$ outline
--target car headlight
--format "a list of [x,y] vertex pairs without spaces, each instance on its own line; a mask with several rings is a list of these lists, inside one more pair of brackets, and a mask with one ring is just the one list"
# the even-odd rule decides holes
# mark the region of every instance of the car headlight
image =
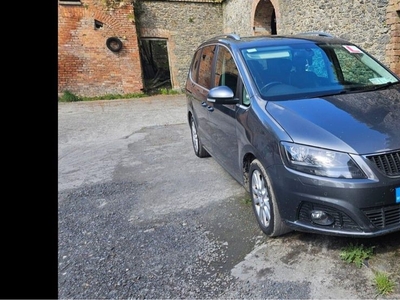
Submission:
[[367,178],[364,173],[347,153],[343,153],[324,149],[306,146],[292,143],[282,142],[282,157],[286,166],[292,169],[302,172],[314,175],[335,178],[352,178],[354,179]]

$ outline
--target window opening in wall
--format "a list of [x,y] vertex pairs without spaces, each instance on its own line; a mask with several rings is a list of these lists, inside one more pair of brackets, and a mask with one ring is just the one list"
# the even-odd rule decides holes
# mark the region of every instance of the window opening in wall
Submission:
[[103,23],[97,20],[94,20],[94,25],[95,29],[99,29],[103,28]]
[[140,42],[140,50],[144,79],[144,91],[151,94],[152,92],[156,93],[159,89],[163,88],[167,89],[171,89],[172,85],[171,80],[169,63],[167,43],[167,39],[142,38]]
[[275,35],[277,34],[276,21],[275,9],[273,9],[271,17],[271,35]]
[[59,4],[66,5],[81,5],[81,0],[59,0]]

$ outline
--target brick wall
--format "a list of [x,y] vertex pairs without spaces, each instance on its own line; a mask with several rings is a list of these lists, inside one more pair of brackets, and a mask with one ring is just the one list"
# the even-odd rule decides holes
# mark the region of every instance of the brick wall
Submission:
[[400,0],[390,0],[387,9],[387,18],[386,23],[390,30],[390,38],[389,42],[386,46],[386,58],[385,62],[396,74],[400,75]]
[[[58,91],[60,95],[67,90],[77,95],[84,96],[95,96],[109,94],[123,94],[140,92],[143,87],[140,58],[135,24],[132,22],[133,8],[131,4],[127,4],[115,10],[107,10],[100,0],[84,0],[81,5],[68,5],[58,4]],[[119,37],[123,45],[122,49],[118,52],[113,52],[106,47],[106,39],[114,36]]]

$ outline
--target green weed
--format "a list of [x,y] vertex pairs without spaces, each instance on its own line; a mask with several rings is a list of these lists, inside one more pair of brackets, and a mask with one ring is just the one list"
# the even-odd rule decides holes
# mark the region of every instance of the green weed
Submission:
[[171,95],[180,94],[180,92],[175,90],[165,88],[161,88],[159,91],[160,94],[165,95]]
[[363,244],[359,245],[353,245],[351,242],[347,247],[343,248],[340,253],[340,258],[348,263],[355,263],[356,266],[360,268],[365,260],[369,259],[373,254],[374,247],[364,247],[364,245]]
[[61,102],[69,102],[84,101],[107,100],[122,99],[126,99],[146,97],[153,95],[161,94],[162,95],[175,95],[180,94],[183,92],[176,90],[164,88],[161,88],[161,89],[154,91],[151,93],[136,93],[122,94],[124,95],[118,94],[110,94],[92,97],[80,97],[75,95],[69,91],[68,90],[64,91],[63,95],[60,97],[58,97],[58,101]]
[[242,200],[245,205],[251,205],[252,201],[250,197],[246,197],[246,198]]
[[64,91],[63,95],[60,97],[58,97],[58,101],[61,102],[68,102],[85,101],[106,100],[123,99],[127,99],[145,97],[149,95],[142,93],[138,93],[122,94],[124,95],[118,94],[109,94],[100,96],[92,97],[80,97],[75,95],[69,91],[67,90],[68,91]]
[[83,100],[69,91],[67,89],[60,98],[59,96],[59,102],[72,102],[81,101]]
[[395,283],[390,279],[388,275],[382,272],[376,272],[375,275],[374,279],[376,287],[377,290],[379,295],[386,295],[392,293],[394,289]]
[[132,93],[130,94],[122,94],[124,95],[118,94],[109,94],[101,96],[91,97],[82,97],[83,101],[105,100],[126,99],[137,98],[145,97],[148,95],[141,93]]

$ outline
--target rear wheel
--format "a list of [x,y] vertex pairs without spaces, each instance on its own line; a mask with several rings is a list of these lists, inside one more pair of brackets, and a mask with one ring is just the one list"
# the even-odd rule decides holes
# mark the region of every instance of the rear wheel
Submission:
[[268,236],[273,237],[278,236],[291,231],[282,221],[280,215],[273,190],[270,180],[264,168],[259,160],[255,159],[250,165],[249,178],[250,176],[249,186],[251,195],[253,210],[260,228]]
[[191,135],[193,148],[196,155],[196,156],[201,157],[206,157],[210,156],[209,154],[204,148],[199,138],[197,131],[197,125],[192,115],[190,121]]

